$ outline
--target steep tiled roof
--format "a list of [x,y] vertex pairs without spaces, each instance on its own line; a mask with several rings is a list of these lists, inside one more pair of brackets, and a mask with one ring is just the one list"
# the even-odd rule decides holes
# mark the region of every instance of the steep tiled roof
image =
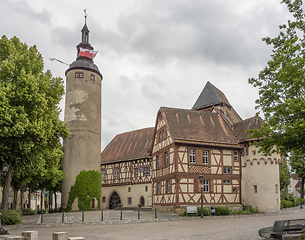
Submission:
[[197,100],[192,108],[192,110],[198,110],[204,108],[221,104],[222,103],[231,106],[228,100],[222,91],[219,90],[219,89],[209,82],[207,82],[207,83],[199,96]]
[[142,158],[146,157],[150,155],[150,149],[153,141],[154,127],[150,128],[146,128],[120,134],[116,135],[114,138],[107,146],[103,151],[101,155],[101,162],[104,163],[117,162]]
[[291,174],[291,178],[295,179],[296,180],[300,179],[299,178],[297,174],[296,173],[292,173],[294,174]]
[[259,117],[252,117],[234,124],[233,127],[233,129],[240,142],[249,140],[249,136],[245,131],[249,129],[260,129],[263,124],[263,120]]
[[233,145],[238,146],[238,140],[221,116],[217,113],[208,112],[192,110],[180,109],[173,108],[161,107],[160,111],[162,112],[166,119],[167,124],[170,133],[172,137],[175,142],[184,142],[205,144],[228,145]]

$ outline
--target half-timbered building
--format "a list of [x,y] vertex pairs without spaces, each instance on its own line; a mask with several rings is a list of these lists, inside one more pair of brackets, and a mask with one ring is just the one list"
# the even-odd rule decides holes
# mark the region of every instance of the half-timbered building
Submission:
[[[203,192],[203,202],[204,206],[218,205],[227,206],[233,209],[241,209],[243,205],[250,205],[266,212],[272,212],[280,210],[279,179],[279,163],[282,156],[275,154],[266,158],[251,144],[256,139],[250,139],[245,130],[261,128],[262,120],[255,117],[244,120],[237,113],[223,93],[208,81],[191,110],[184,109],[161,107],[157,114],[154,128],[144,129],[118,135],[114,139],[106,148],[102,154],[103,194],[105,208],[114,206],[111,199],[114,193],[121,194],[121,199],[127,200],[127,205],[134,206],[139,200],[140,193],[137,193],[136,202],[131,202],[126,188],[131,187],[144,191],[141,187],[142,182],[148,186],[150,192],[147,194],[148,204],[160,209],[179,212],[189,205],[201,205],[201,188]],[[144,181],[135,169],[143,169],[144,163],[151,166],[149,178]],[[139,145],[133,136],[141,133],[152,139],[147,138],[145,147]],[[122,150],[132,149],[132,157]],[[204,177],[203,182],[199,182],[200,174]],[[117,173],[120,177],[116,178]]]
[[104,209],[114,209],[118,204],[122,204],[125,207],[137,207],[139,203],[144,206],[152,206],[151,191],[151,178],[152,174],[151,163],[151,145],[153,137],[154,128],[146,128],[117,135],[107,146],[104,150],[101,155],[102,190],[102,196],[101,207]]

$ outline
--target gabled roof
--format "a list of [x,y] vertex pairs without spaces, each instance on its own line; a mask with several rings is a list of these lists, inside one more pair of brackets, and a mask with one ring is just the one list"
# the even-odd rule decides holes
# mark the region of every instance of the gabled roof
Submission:
[[153,141],[154,127],[150,128],[146,128],[120,134],[116,135],[110,143],[106,147],[103,151],[101,155],[101,160],[102,164],[105,163],[118,162],[139,159],[144,158],[150,156],[152,141]]
[[263,120],[259,117],[252,117],[234,124],[233,127],[233,129],[240,142],[250,140],[249,137],[249,136],[245,131],[249,129],[249,130],[256,129],[260,129],[263,124]]
[[228,100],[222,91],[221,91],[208,81],[205,86],[194,105],[192,108],[192,110],[197,110],[205,108],[212,106],[223,104],[225,104],[229,106],[231,106]]
[[193,143],[199,144],[214,145],[222,145],[239,147],[237,138],[232,131],[228,125],[218,113],[209,112],[192,110],[161,107],[160,110],[163,116],[165,117],[170,134],[174,142]]

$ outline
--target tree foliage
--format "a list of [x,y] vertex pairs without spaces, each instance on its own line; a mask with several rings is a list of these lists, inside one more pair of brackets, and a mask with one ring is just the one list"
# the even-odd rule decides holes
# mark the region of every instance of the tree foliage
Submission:
[[294,152],[290,157],[290,163],[292,170],[296,172],[299,178],[305,178],[305,154],[299,154]]
[[[278,150],[284,153],[293,151],[305,153],[305,103],[304,99],[305,93],[305,26],[302,0],[283,0],[282,3],[286,4],[290,13],[292,14],[294,20],[288,20],[288,24],[279,25],[280,33],[276,38],[264,37],[265,44],[273,46],[273,53],[265,68],[261,70],[257,78],[251,78],[248,82],[259,89],[259,99],[256,100],[256,108],[261,110],[264,114],[265,118],[264,123],[261,129],[251,130],[252,136],[262,140],[256,143],[256,146],[260,147],[260,151],[264,151],[266,155]],[[274,144],[279,148],[273,149]]]
[[[64,93],[63,79],[52,77],[50,71],[43,72],[44,63],[41,54],[37,51],[36,46],[29,47],[25,44],[20,42],[16,36],[8,40],[4,35],[0,40],[0,163],[8,162],[10,167],[5,180],[4,188],[8,190],[11,175],[11,171],[22,171],[28,168],[37,169],[56,164],[63,155],[62,146],[60,140],[69,136],[69,132],[65,123],[59,119],[60,110],[58,105]],[[4,200],[7,197],[4,190]]]

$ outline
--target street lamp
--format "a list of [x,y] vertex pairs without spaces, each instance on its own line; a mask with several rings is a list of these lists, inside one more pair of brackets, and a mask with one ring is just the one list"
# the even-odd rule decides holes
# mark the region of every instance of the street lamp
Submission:
[[200,182],[201,194],[201,218],[205,217],[203,215],[203,196],[202,191],[203,185],[204,177],[205,176],[201,175],[199,177]]
[[6,162],[2,164],[2,167],[3,173],[0,172],[0,175],[2,175],[6,176],[7,173],[9,168],[9,164]]
[[303,202],[304,194],[304,183],[303,185],[304,181],[304,178],[300,177],[302,178],[299,178],[299,181],[301,185],[300,191],[301,189],[300,194],[301,194],[300,201],[301,199],[300,204],[300,209],[303,209],[302,202]]

